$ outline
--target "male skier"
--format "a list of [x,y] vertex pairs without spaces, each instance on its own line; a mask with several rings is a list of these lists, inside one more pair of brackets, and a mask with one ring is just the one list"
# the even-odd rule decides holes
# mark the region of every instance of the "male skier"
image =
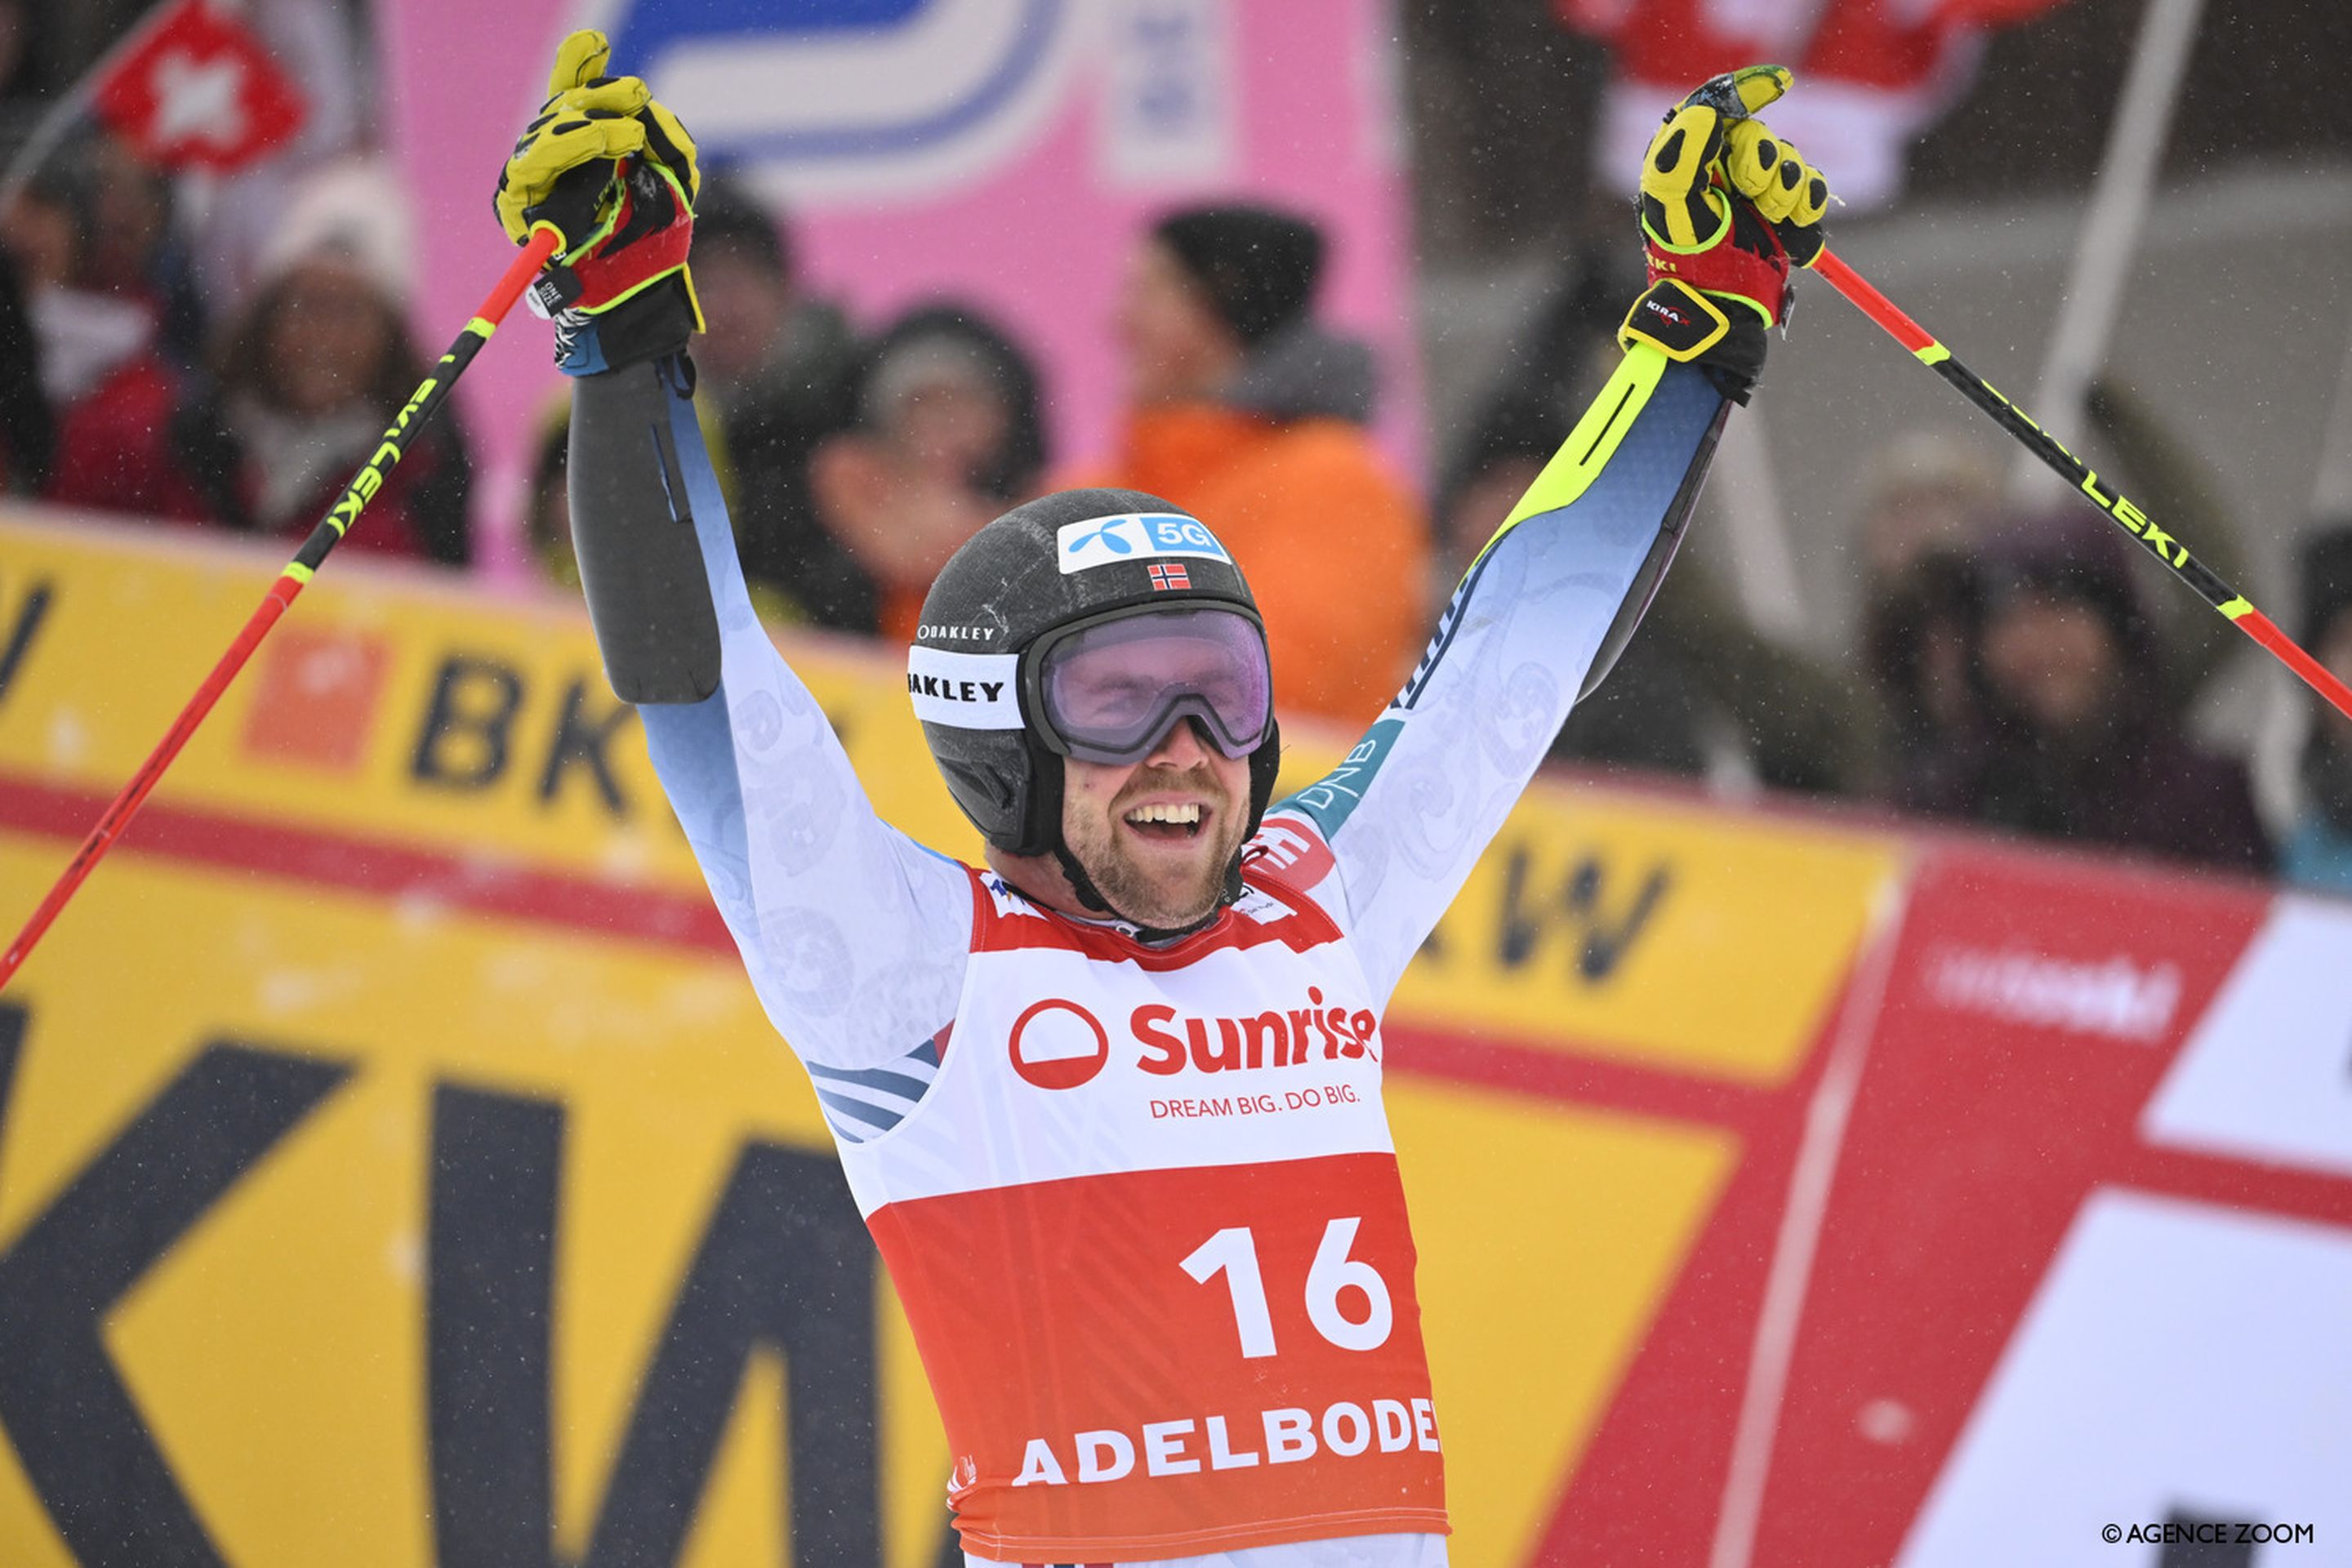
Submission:
[[[1627,318],[1624,359],[1575,432],[1462,581],[1417,671],[1335,772],[1271,808],[1278,750],[1264,632],[1243,573],[1205,520],[1132,491],[1063,491],[1018,507],[977,533],[940,573],[908,656],[908,693],[951,793],[987,840],[985,870],[916,845],[876,816],[823,714],[755,620],[693,412],[688,254],[696,177],[692,141],[636,79],[607,79],[603,36],[575,32],[561,47],[548,100],[501,175],[496,206],[513,237],[550,223],[565,242],[539,289],[573,384],[571,509],[585,592],[612,685],[640,709],[653,760],[771,1019],[807,1066],[856,1198],[903,1300],[950,1437],[956,1527],[973,1563],[1175,1563],[1196,1568],[1432,1568],[1445,1562],[1442,1450],[1420,1332],[1412,1247],[1381,1097],[1380,1014],[1405,966],[1509,811],[1574,700],[1607,668],[1670,561],[1730,403],[1746,399],[1783,305],[1789,258],[1817,255],[1824,184],[1746,113],[1779,97],[1789,73],[1762,67],[1712,83],[1670,116],[1643,164],[1641,205],[1654,281]],[[1259,1107],[1247,1116],[1164,1114],[1202,1101]],[[1333,552],[1349,548],[1346,517],[1314,520]]]

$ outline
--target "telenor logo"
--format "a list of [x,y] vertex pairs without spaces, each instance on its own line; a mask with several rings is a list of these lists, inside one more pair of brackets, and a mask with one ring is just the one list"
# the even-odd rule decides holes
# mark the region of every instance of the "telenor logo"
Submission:
[[1108,1036],[1100,1022],[1077,1003],[1049,997],[1032,1005],[1018,1016],[1011,1030],[1008,1048],[1013,1068],[1025,1081],[1043,1089],[1067,1089],[1092,1080],[1108,1061]]
[[1118,531],[1118,525],[1124,519],[1106,520],[1099,528],[1091,532],[1083,533],[1067,546],[1071,553],[1084,552],[1090,547],[1098,547],[1114,554],[1122,555],[1131,553],[1136,547],[1129,539]]
[[1230,562],[1230,554],[1200,520],[1180,513],[1118,514],[1063,525],[1056,532],[1060,573],[1067,574],[1144,557],[1191,557]]

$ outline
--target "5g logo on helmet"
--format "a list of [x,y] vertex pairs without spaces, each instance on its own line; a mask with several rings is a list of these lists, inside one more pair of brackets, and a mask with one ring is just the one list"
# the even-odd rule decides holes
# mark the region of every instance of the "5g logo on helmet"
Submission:
[[1231,555],[1204,524],[1187,514],[1171,512],[1122,514],[1063,524],[1056,531],[1058,567],[1064,574],[1145,557],[1192,557],[1231,563]]

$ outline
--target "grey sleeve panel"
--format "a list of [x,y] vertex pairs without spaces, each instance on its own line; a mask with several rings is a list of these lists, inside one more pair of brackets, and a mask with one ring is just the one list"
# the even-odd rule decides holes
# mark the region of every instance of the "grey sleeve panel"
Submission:
[[684,471],[671,426],[671,405],[685,397],[672,359],[575,379],[569,445],[569,493],[572,537],[591,617],[610,683],[619,699],[635,704],[698,702],[717,689],[720,677],[720,637]]

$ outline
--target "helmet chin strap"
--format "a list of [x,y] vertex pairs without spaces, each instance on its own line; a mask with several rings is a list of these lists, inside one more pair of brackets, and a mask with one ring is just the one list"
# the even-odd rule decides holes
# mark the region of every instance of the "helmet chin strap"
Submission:
[[1097,913],[1126,918],[1111,905],[1099,890],[1060,834],[1055,833],[1050,850],[1082,906]]

